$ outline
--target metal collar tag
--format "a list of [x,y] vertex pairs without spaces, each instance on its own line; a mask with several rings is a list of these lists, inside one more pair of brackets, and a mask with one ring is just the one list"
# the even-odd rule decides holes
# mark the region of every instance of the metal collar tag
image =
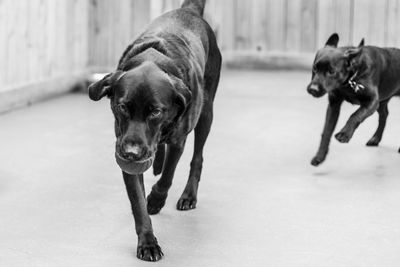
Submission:
[[357,92],[365,89],[365,86],[355,81],[354,80],[358,73],[357,71],[349,80],[348,83],[353,90],[357,93]]

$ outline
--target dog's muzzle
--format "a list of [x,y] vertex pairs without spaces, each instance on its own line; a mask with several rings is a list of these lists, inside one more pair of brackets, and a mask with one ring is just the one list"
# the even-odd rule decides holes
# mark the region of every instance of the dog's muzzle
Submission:
[[307,87],[307,92],[313,96],[316,97],[321,97],[327,92],[321,88],[318,84],[312,83]]
[[117,163],[122,170],[127,173],[134,175],[141,174],[143,173],[152,166],[154,159],[154,153],[152,153],[147,149],[135,144],[128,143],[120,146],[117,145],[116,148],[115,156]]

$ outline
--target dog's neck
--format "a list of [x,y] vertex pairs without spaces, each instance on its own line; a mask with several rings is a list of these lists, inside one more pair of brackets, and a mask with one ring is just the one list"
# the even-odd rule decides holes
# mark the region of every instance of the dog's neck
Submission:
[[348,77],[342,85],[342,87],[346,87],[350,86],[349,87],[354,90],[353,91],[357,93],[357,92],[362,90],[366,87],[357,81],[356,80],[359,73],[359,71],[358,70],[354,70],[350,72],[349,73]]

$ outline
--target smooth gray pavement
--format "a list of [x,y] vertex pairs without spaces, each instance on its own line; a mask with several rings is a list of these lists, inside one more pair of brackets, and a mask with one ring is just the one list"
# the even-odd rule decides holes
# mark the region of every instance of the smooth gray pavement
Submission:
[[[357,131],[349,144],[341,144],[333,139],[328,159],[318,169],[308,164],[317,149],[324,120],[327,99],[314,99],[305,92],[311,74],[302,72],[258,72],[224,71],[216,99],[215,119],[205,150],[205,158],[197,210],[184,212],[175,210],[175,205],[186,182],[193,145],[192,134],[189,139],[165,207],[160,214],[152,217],[155,233],[166,257],[157,264],[140,262],[135,256],[137,241],[128,199],[120,172],[113,158],[114,152],[113,120],[107,100],[92,102],[83,94],[72,94],[0,116],[0,266],[204,266],[398,266],[400,260],[400,156],[397,152],[400,145],[400,99],[393,99],[389,105],[390,113],[384,137],[380,148],[366,148],[365,144],[377,128],[377,113],[368,119]],[[342,127],[355,107],[345,103],[337,131]],[[156,180],[149,171],[145,176],[147,192]]]

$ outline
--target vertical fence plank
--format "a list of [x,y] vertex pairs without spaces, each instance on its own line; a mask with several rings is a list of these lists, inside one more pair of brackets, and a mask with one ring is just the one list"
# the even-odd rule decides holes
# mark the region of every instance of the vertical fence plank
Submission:
[[268,51],[269,47],[268,40],[270,38],[269,33],[269,23],[268,16],[265,15],[269,10],[269,1],[253,1],[252,5],[251,14],[248,18],[250,22],[250,26],[252,30],[250,38],[250,44],[249,48],[252,50],[261,51]]
[[241,50],[245,50],[251,47],[250,41],[252,32],[251,21],[250,19],[252,15],[251,13],[252,9],[252,5],[254,5],[254,1],[248,0],[250,1],[243,1],[237,0],[239,1],[235,1],[235,6],[236,10],[235,15],[236,15],[235,20],[235,49]]
[[370,0],[355,0],[354,12],[353,29],[353,36],[354,42],[357,42],[357,40],[362,40],[360,39],[365,38],[367,44],[372,44],[368,34],[369,23],[368,25],[369,18]]
[[385,27],[386,21],[385,14],[386,14],[385,10],[386,0],[378,1],[374,1],[370,0],[369,5],[368,30],[369,28],[368,35],[369,43],[380,46],[383,46],[385,42],[384,40],[385,34]]
[[120,4],[117,10],[118,11],[116,16],[114,16],[115,25],[114,38],[115,49],[114,50],[113,57],[115,61],[112,66],[116,66],[120,56],[124,50],[128,45],[133,37],[134,34],[132,30],[131,20],[132,18],[132,11],[131,4],[129,0],[120,0]]
[[0,47],[0,84],[4,85],[6,81],[5,78],[6,70],[8,63],[8,50],[7,52],[8,33],[6,24],[8,21],[7,12],[6,12],[8,5],[8,1],[0,1],[0,43],[3,47]]
[[334,11],[335,9],[336,4],[336,0],[327,0],[323,1],[320,1],[318,7],[318,19],[317,17],[319,28],[318,26],[317,48],[319,48],[323,46],[331,34],[336,31],[335,27],[336,23],[335,21],[337,17]]
[[[223,18],[223,16],[221,16],[223,8],[226,10],[226,7],[221,5],[222,2],[223,4],[223,0],[209,0],[205,8],[204,15],[204,19],[208,22],[215,33],[217,41],[222,48],[222,39],[221,37],[223,30],[221,30],[224,25]],[[231,18],[231,17],[227,12],[226,16],[227,18]]]
[[351,32],[350,26],[352,23],[352,19],[353,15],[351,14],[352,10],[351,5],[351,0],[336,0],[334,12],[335,20],[335,32],[339,33],[340,39],[340,45],[350,45],[352,41],[351,39],[352,35],[352,30]]
[[277,51],[282,51],[282,50],[284,46],[284,37],[286,29],[285,28],[285,1],[283,0],[281,1],[272,1],[270,6],[269,15],[269,23],[271,28],[271,32],[272,34],[270,37],[270,48],[272,52]]
[[318,31],[317,16],[318,4],[318,0],[302,0],[301,21],[301,51],[307,52],[311,52],[315,50],[316,46],[316,34]]
[[400,23],[400,5],[399,7],[400,1],[398,0],[389,0],[388,3],[388,10],[387,19],[386,30],[387,38],[385,46],[386,45],[392,47],[398,45],[399,45],[400,37],[399,35],[400,33],[399,27]]
[[94,62],[96,55],[96,53],[95,55],[97,49],[94,49],[93,45],[95,42],[95,38],[97,29],[96,18],[96,0],[87,0],[89,1],[88,6],[88,45],[87,49],[88,59],[88,65],[91,66],[95,66],[95,62]]
[[159,16],[162,12],[163,2],[159,0],[149,0],[150,2],[150,16],[151,20],[152,20]]
[[396,0],[396,5],[397,9],[396,14],[396,19],[397,23],[394,25],[398,26],[391,30],[391,31],[396,37],[396,38],[395,42],[392,43],[392,47],[393,46],[400,48],[400,13],[400,0]]
[[228,51],[234,50],[235,44],[235,7],[234,2],[237,0],[213,0],[218,2],[220,12],[219,15],[221,18],[221,23],[219,28],[218,35],[220,39],[221,49]]
[[286,34],[285,39],[286,44],[284,49],[289,52],[300,52],[301,48],[301,33],[299,30],[299,26],[301,23],[301,10],[302,6],[301,4],[301,0],[286,0],[286,18],[285,29],[286,27],[285,34]]
[[138,0],[136,1],[132,1],[132,7],[131,5],[132,11],[133,35],[136,36],[140,34],[144,29],[146,25],[150,22],[150,4],[148,0]]

